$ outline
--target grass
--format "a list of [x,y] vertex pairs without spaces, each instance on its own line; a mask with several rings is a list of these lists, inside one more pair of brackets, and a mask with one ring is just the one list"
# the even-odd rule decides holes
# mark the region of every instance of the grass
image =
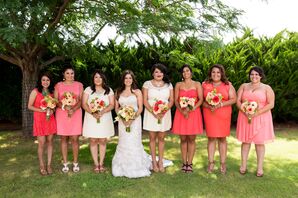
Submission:
[[[168,135],[166,139],[166,145],[165,154],[166,158],[173,160],[174,166],[167,168],[166,173],[155,173],[149,177],[136,179],[118,178],[112,176],[110,171],[102,174],[94,174],[92,171],[92,161],[88,146],[87,140],[81,140],[80,154],[79,158],[82,171],[76,174],[72,173],[64,174],[60,173],[61,163],[61,157],[59,149],[59,140],[57,136],[55,139],[55,149],[53,162],[54,174],[46,177],[40,176],[39,172],[37,154],[37,145],[34,140],[24,140],[19,132],[0,132],[0,197],[135,197],[212,197],[298,197],[298,129],[280,129],[276,131],[276,142],[266,145],[265,175],[262,179],[255,176],[256,166],[256,160],[254,147],[252,147],[249,159],[248,173],[244,176],[240,175],[238,172],[240,161],[240,144],[235,138],[234,132],[228,139],[229,144],[227,165],[228,171],[226,175],[221,175],[218,170],[213,174],[206,174],[207,159],[206,146],[206,138],[202,136],[197,137],[197,150],[194,162],[194,173],[190,174],[184,174],[179,171],[181,164],[180,156],[179,137],[172,135]],[[106,161],[106,166],[111,168],[111,161],[117,145],[117,137],[110,139],[107,150]],[[143,143],[147,152],[149,152],[148,145],[148,138],[145,132]],[[218,163],[218,154],[215,159]],[[219,165],[217,162],[217,169]]]

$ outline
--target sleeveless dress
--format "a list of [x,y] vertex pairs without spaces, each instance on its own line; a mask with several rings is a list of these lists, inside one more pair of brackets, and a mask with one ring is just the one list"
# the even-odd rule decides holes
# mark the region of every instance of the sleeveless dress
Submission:
[[[83,135],[84,137],[93,138],[107,138],[113,136],[114,136],[115,130],[114,132],[114,127],[112,115],[111,111],[106,113],[100,118],[100,122],[98,124],[96,119],[89,113],[85,111],[84,121],[83,128]],[[105,102],[105,104],[109,105],[109,96],[114,95],[114,93],[112,89],[110,89],[110,91],[108,95],[103,92],[99,93],[97,92],[91,93],[93,92],[91,88],[87,87],[84,92],[85,93],[89,95],[88,101],[88,105],[91,101],[91,100],[97,97]]]
[[[34,110],[33,117],[33,136],[45,136],[49,135],[56,134],[57,131],[56,126],[56,121],[53,113],[52,115],[51,115],[48,121],[46,118],[46,112],[35,112]],[[45,98],[44,97],[36,88],[35,90],[37,94],[33,105],[37,108],[40,108],[41,104],[41,100]],[[53,96],[51,93],[50,95],[53,97]]]
[[[56,112],[57,132],[58,135],[66,136],[81,135],[82,131],[82,110],[81,108],[77,109],[71,117],[68,117],[67,111],[60,109],[62,108],[57,108]],[[65,92],[73,92],[77,97],[81,93],[83,89],[83,85],[79,82],[75,81],[71,84],[65,84],[62,82],[57,83],[55,87],[56,92],[57,91],[58,95],[58,99],[60,102],[62,97]]]
[[[252,118],[250,125],[246,116],[242,111],[239,111],[237,123],[236,135],[238,140],[245,143],[263,144],[266,143],[273,142],[274,138],[275,138],[271,111],[268,111],[257,116]],[[267,104],[267,100],[266,93],[263,92],[259,90],[254,91],[256,92],[246,91],[244,91],[242,95],[241,101],[244,102],[245,100],[252,101],[256,101],[258,104],[258,108],[261,109]]]
[[[191,135],[202,134],[203,132],[203,128],[201,110],[202,109],[198,108],[196,110],[189,113],[189,117],[186,119],[181,112],[177,109],[176,110],[174,118],[173,126],[172,131],[174,134],[183,135]],[[178,103],[180,97],[186,97],[195,98],[197,103],[198,95],[198,94],[196,89],[192,89],[188,90],[181,89],[179,90],[179,94]]]
[[[130,127],[131,132],[126,132],[125,126],[122,121],[118,121],[119,138],[117,147],[116,152],[113,158],[112,163],[112,174],[117,177],[124,176],[130,178],[135,178],[149,176],[151,174],[149,169],[151,164],[151,162],[147,154],[144,150],[142,143],[142,135],[141,116],[138,116],[132,123]],[[137,103],[137,99],[135,95],[132,95],[128,97],[120,96],[119,101],[120,106],[131,105],[137,112],[138,108]]]
[[[147,130],[151,132],[164,132],[170,130],[172,123],[171,116],[171,112],[169,109],[166,113],[161,120],[161,124],[158,124],[158,119],[156,119],[145,107],[144,114],[143,125],[143,129]],[[166,84],[165,83],[163,87],[155,87],[152,83],[151,81],[146,81],[142,87],[148,89],[148,102],[152,107],[156,99],[161,100],[167,103],[169,102],[170,92],[173,88],[172,84]]]
[[[230,106],[226,106],[219,108],[212,112],[209,108],[203,107],[203,114],[206,132],[206,136],[215,138],[226,137],[230,135],[230,128],[232,111],[232,107],[229,105]],[[202,84],[203,90],[204,100],[206,100],[206,97],[208,93],[209,92],[215,89],[216,89],[217,93],[221,93],[223,97],[222,101],[226,101],[229,100],[229,93],[230,83],[226,84],[222,82],[219,86],[215,87],[214,87],[212,83],[203,82]]]

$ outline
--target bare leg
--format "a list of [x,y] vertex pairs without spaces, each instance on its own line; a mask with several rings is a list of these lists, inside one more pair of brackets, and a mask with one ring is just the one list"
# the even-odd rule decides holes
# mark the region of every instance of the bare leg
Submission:
[[247,166],[247,161],[251,145],[250,143],[245,143],[243,142],[241,146],[241,166],[239,171],[241,172],[239,173],[243,173],[242,174],[246,172]]
[[150,145],[150,149],[152,160],[152,167],[154,172],[158,172],[158,168],[156,160],[156,143],[157,133],[155,132],[149,132]]
[[100,160],[99,164],[102,168],[104,164],[105,155],[106,153],[106,149],[107,139],[106,138],[99,138],[98,140],[99,144],[100,152],[99,150]]
[[159,169],[160,172],[164,172],[165,170],[163,166],[164,149],[165,142],[164,139],[166,135],[166,133],[164,132],[158,132],[158,153],[159,159],[158,163]]
[[79,136],[77,135],[73,136],[71,136],[72,140],[72,144],[73,156],[73,161],[74,163],[78,163],[79,146]]
[[96,138],[90,138],[90,150],[95,167],[96,166],[100,165],[98,163],[98,142]]
[[39,136],[37,137],[38,143],[38,154],[40,169],[45,169],[45,166],[43,156],[44,147],[46,138],[44,137],[46,136]]
[[196,142],[195,144],[196,135],[189,135],[187,141],[188,141],[187,154],[188,164],[192,164],[193,159],[196,149]]
[[68,145],[68,141],[67,143],[68,139],[68,136],[61,136],[61,149],[63,161],[63,163],[67,163]]
[[263,144],[256,144],[255,146],[257,157],[257,176],[263,176],[263,165],[265,153],[265,145]]
[[183,164],[187,164],[187,136],[183,135],[180,135],[180,144],[182,159]]
[[208,162],[209,160],[208,167],[208,173],[211,173],[214,169],[214,156],[216,148],[216,138],[212,138],[208,137],[208,144],[207,148],[208,152]]
[[47,135],[47,161],[48,159],[47,164],[47,170],[49,174],[53,174],[51,173],[53,172],[51,166],[52,161],[53,149],[53,135],[49,135],[48,137]]
[[227,148],[227,142],[225,137],[221,138],[218,138],[218,145],[220,157],[220,162],[221,166],[220,167],[221,173],[226,173],[226,164]]

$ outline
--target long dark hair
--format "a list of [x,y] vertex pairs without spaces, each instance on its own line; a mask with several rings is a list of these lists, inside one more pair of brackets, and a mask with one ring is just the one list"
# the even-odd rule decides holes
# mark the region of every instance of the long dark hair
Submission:
[[91,94],[95,93],[96,91],[94,82],[94,78],[96,74],[99,74],[102,79],[102,86],[104,90],[105,90],[104,95],[108,95],[110,91],[110,89],[108,85],[107,84],[107,79],[104,73],[100,70],[95,70],[92,76],[91,84],[91,88],[92,92]]
[[179,71],[181,76],[182,76],[182,80],[184,80],[183,77],[183,72],[184,68],[188,68],[190,70],[191,74],[193,73],[192,69],[188,64],[184,64],[180,69]]
[[169,76],[168,75],[168,71],[166,66],[160,63],[157,63],[153,65],[151,69],[151,74],[153,77],[153,72],[154,74],[155,69],[159,69],[163,74],[164,75],[162,80],[166,83],[169,84],[170,82]]
[[[74,71],[74,75],[75,73],[75,69],[74,68],[71,64],[67,62],[67,64],[66,62],[64,66],[63,67],[62,72],[63,80],[65,80],[64,77],[64,73],[67,72],[65,71],[69,69]],[[74,76],[75,78],[75,75]]]
[[218,64],[213,64],[215,65],[211,66],[208,72],[208,75],[206,80],[208,83],[212,83],[213,81],[211,77],[212,72],[213,68],[218,68],[220,70],[221,76],[221,81],[226,84],[227,84],[228,86],[229,82],[225,74],[225,70],[223,66],[224,65]]
[[137,83],[134,73],[130,70],[125,70],[122,75],[121,78],[121,84],[119,88],[117,89],[116,94],[116,99],[118,100],[120,96],[120,94],[124,91],[125,87],[125,83],[124,83],[126,75],[131,75],[132,79],[131,92],[132,94],[134,89],[135,90],[138,89]]
[[265,80],[265,76],[264,71],[261,67],[257,66],[255,66],[251,68],[249,72],[249,76],[248,77],[250,81],[250,75],[252,71],[254,71],[258,73],[261,78],[261,82],[263,82]]
[[48,72],[41,72],[39,75],[36,85],[37,90],[41,93],[42,93],[43,87],[41,81],[42,77],[45,76],[49,78],[50,80],[50,84],[48,88],[49,93],[51,93],[51,95],[54,91],[54,84],[53,79],[51,73],[47,71]]

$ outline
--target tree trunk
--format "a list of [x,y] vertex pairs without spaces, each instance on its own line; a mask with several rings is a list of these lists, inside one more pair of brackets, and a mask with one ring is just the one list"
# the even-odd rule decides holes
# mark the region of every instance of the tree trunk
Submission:
[[[33,116],[33,112],[28,109],[28,105],[29,95],[36,85],[39,70],[38,67],[30,66],[25,66],[24,68],[23,66],[23,71],[22,90],[22,130],[23,134],[25,137],[29,137],[32,136]],[[31,70],[34,69],[34,71]],[[30,71],[29,69],[30,67]]]

